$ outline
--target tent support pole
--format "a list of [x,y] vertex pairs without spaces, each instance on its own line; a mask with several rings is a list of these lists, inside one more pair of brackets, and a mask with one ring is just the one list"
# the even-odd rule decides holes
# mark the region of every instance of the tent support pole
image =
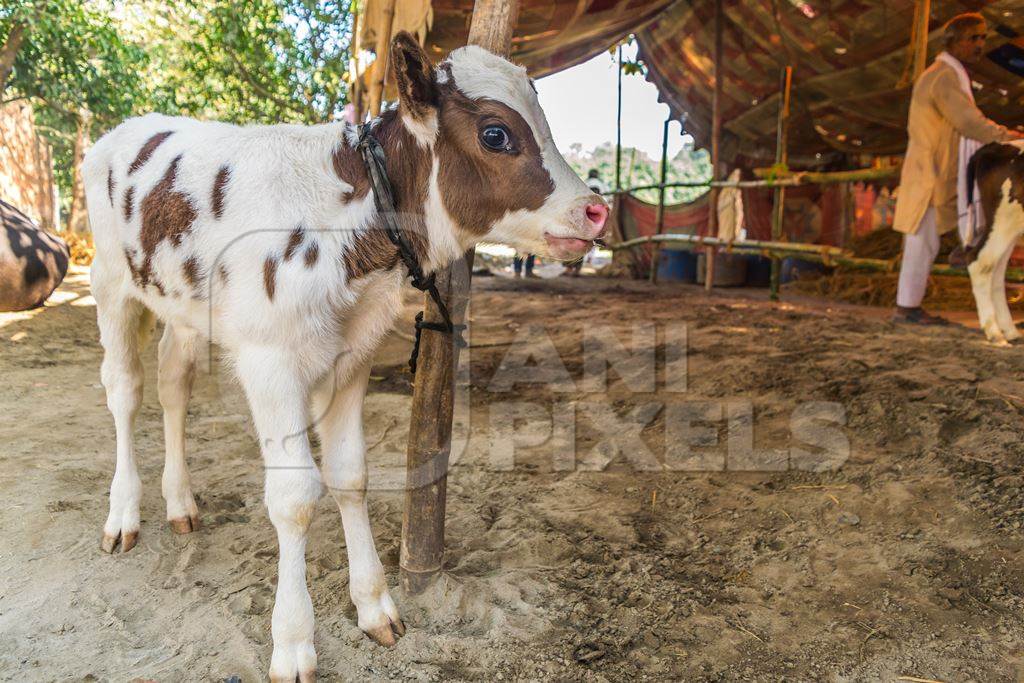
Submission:
[[620,43],[617,52],[617,103],[616,126],[615,167],[615,171],[614,180],[616,193],[621,187],[621,162],[622,144],[621,140],[622,118],[622,47]]
[[383,22],[376,37],[375,52],[376,56],[372,66],[373,74],[369,91],[369,111],[371,118],[379,116],[382,106],[384,89],[386,78],[390,43],[394,17],[396,0],[382,0],[382,12]]
[[[661,235],[664,225],[664,217],[667,171],[668,160],[667,153],[669,126],[672,119],[671,115],[664,121],[661,154],[659,200],[656,217],[656,233]],[[658,262],[660,254],[660,243],[655,242],[651,252],[650,282],[657,285],[657,278]]]
[[[786,66],[782,72],[782,97],[780,105],[777,128],[776,169],[780,170],[785,168],[788,158],[787,144],[792,80],[792,66]],[[773,212],[771,233],[772,241],[777,242],[781,240],[783,229],[785,191],[784,187],[775,188],[774,195]],[[771,262],[770,285],[770,298],[773,302],[779,300],[781,261],[777,256],[773,256]]]
[[[421,593],[441,570],[443,556],[447,474],[451,443],[458,350],[451,335],[424,330],[421,339],[418,366],[414,387],[407,454],[407,475],[400,556],[401,586],[410,594]],[[518,0],[476,0],[468,41],[503,56],[509,56],[519,5]],[[460,261],[436,273],[436,284],[456,324],[463,321],[469,298],[474,251],[470,249]],[[428,321],[442,320],[430,296],[424,296],[424,319]]]
[[[722,120],[722,104],[724,77],[723,70],[723,27],[724,19],[723,0],[715,0],[714,31],[714,87],[712,105],[711,159],[713,180],[721,180],[723,176],[721,169],[720,151]],[[718,200],[720,189],[714,186],[710,189],[708,234],[712,237],[718,237]],[[705,250],[705,289],[710,292],[714,285],[716,248],[708,245]]]

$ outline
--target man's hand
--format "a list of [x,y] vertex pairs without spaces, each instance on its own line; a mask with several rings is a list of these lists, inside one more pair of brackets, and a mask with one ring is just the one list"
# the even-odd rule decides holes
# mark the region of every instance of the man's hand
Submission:
[[1024,140],[1024,133],[1013,129],[1008,130],[1009,140],[1014,141]]

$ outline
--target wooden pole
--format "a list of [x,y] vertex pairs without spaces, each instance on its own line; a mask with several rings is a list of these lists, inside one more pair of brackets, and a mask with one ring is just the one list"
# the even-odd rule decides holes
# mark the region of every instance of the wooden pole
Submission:
[[[446,481],[451,444],[452,423],[455,397],[455,373],[459,354],[451,336],[426,330],[422,334],[414,390],[407,454],[407,476],[400,556],[401,584],[407,592],[413,594],[422,592],[442,568],[446,498]],[[518,0],[476,0],[468,41],[503,56],[508,56],[518,10]],[[436,284],[456,324],[462,322],[469,298],[473,251],[469,250],[462,260],[436,273]],[[424,296],[425,321],[441,321],[441,316],[429,296]]]
[[[792,66],[786,66],[782,72],[782,96],[778,118],[777,131],[776,166],[779,170],[785,167],[788,157],[787,143],[788,139],[788,125],[790,113],[790,103],[792,79]],[[777,242],[781,239],[783,226],[785,193],[785,187],[777,187],[774,193],[773,217],[772,226],[772,240]],[[770,299],[776,302],[779,298],[781,261],[777,256],[772,258],[770,278]]]
[[[723,0],[715,0],[714,32],[714,86],[712,106],[712,131],[711,146],[712,180],[718,180],[722,178],[720,151],[722,120],[722,103],[724,78],[723,69],[723,27],[724,19]],[[709,236],[718,237],[718,201],[720,190],[712,185],[709,200]],[[710,292],[714,285],[716,248],[710,246],[705,249],[706,266],[705,271],[705,289]]]
[[350,44],[350,59],[349,68],[351,85],[350,100],[353,106],[354,119],[356,123],[363,123],[363,108],[362,85],[359,70],[359,26],[360,10],[358,2],[352,2],[352,9],[353,13],[352,20],[352,36]]
[[620,43],[617,53],[617,66],[618,70],[617,79],[617,107],[616,130],[615,167],[615,187],[616,193],[621,187],[621,156],[622,148],[621,139],[622,117],[622,47]]
[[[662,234],[664,223],[665,196],[666,190],[665,185],[667,177],[667,167],[668,163],[667,154],[669,127],[671,120],[671,114],[665,121],[663,127],[663,135],[661,153],[659,200],[656,217],[656,234]],[[655,242],[651,252],[651,261],[650,280],[651,284],[657,284],[658,261],[660,256],[660,244]]]
[[372,66],[373,74],[369,91],[369,111],[372,118],[380,114],[387,71],[388,56],[395,11],[395,0],[381,0],[381,23],[377,28],[375,51],[376,56]]

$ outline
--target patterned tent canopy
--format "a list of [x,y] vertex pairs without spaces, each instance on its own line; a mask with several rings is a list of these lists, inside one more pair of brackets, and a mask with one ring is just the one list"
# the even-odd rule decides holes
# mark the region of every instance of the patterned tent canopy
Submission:
[[[789,145],[792,155],[810,157],[838,152],[890,154],[903,151],[909,88],[905,83],[910,67],[909,47],[915,0],[725,0],[723,116],[727,157],[739,152],[754,158],[769,159],[774,149],[780,70],[786,63],[794,65],[794,96]],[[627,35],[635,32],[650,80],[658,86],[662,98],[701,144],[706,144],[710,130],[713,65],[712,56],[714,0],[522,0],[513,46],[513,57],[538,77],[568,68],[608,48]],[[941,25],[953,15],[967,11],[981,11],[990,23],[989,55],[973,72],[978,105],[990,116],[1005,124],[1024,125],[1024,8],[1020,0],[931,0],[929,55],[941,50]],[[473,0],[433,0],[431,12],[432,26],[395,26],[425,33],[427,46],[437,58],[466,42]]]

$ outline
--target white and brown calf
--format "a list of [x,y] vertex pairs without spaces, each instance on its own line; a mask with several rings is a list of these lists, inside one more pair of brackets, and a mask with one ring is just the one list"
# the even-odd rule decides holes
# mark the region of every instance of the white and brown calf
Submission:
[[[404,631],[375,549],[365,502],[367,472],[361,414],[372,354],[399,314],[405,271],[384,232],[356,144],[358,131],[349,125],[241,127],[150,114],[124,123],[97,142],[83,166],[97,251],[91,277],[103,347],[102,379],[116,429],[116,465],[101,547],[129,551],[138,541],[141,487],[131,430],[141,400],[143,375],[139,354],[154,312],[167,326],[159,346],[159,397],[164,410],[166,457],[162,489],[172,530],[181,533],[196,529],[199,519],[184,455],[184,424],[198,347],[209,339],[224,348],[248,397],[265,464],[265,501],[279,540],[279,578],[272,620],[273,650],[270,671],[272,680],[312,680],[316,667],[312,604],[306,587],[304,549],[314,508],[326,485],[340,509],[349,556],[351,596],[358,612],[358,625],[377,642],[390,646]],[[603,232],[608,207],[570,169],[557,150],[526,71],[477,47],[460,48],[436,69],[410,35],[400,33],[391,46],[391,64],[400,95],[399,106],[371,124],[385,150],[398,210],[426,272],[445,266],[479,241],[504,243],[523,251],[570,259],[584,255]],[[305,430],[313,414],[322,447],[321,468],[316,467]]]
[[977,182],[982,207],[986,223],[974,245],[966,249],[957,249],[951,257],[951,262],[967,265],[978,312],[980,325],[988,340],[997,345],[1005,346],[1022,336],[1013,322],[1005,293],[1005,276],[1008,263],[1017,240],[1024,232],[1024,143],[999,144],[994,142],[979,149],[970,161],[970,173]]

